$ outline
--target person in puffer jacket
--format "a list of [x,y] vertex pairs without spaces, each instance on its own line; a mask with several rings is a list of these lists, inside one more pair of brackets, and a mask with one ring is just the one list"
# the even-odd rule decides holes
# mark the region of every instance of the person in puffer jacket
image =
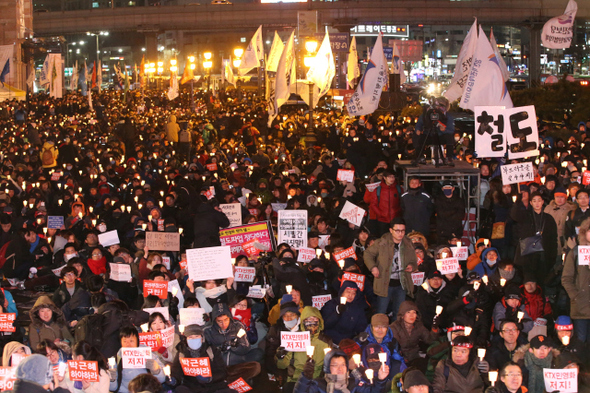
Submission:
[[[321,311],[324,320],[325,332],[337,345],[343,339],[348,338],[352,338],[364,331],[368,324],[366,318],[365,312],[366,304],[363,294],[358,288],[357,284],[351,281],[344,281],[341,286],[337,299],[332,299],[325,304]],[[341,304],[341,298],[346,298],[346,304]]]
[[481,254],[481,262],[475,266],[472,270],[478,273],[481,278],[485,275],[489,277],[493,275],[497,269],[497,264],[500,260],[499,252],[495,247],[490,247],[483,250]]
[[310,359],[306,362],[306,366],[295,386],[294,393],[384,393],[387,389],[387,376],[389,372],[389,366],[383,365],[370,381],[363,372],[363,367],[356,368],[349,373],[348,359],[345,353],[340,350],[332,350],[326,354],[323,368],[324,376],[320,378],[313,379],[313,374],[314,360]]

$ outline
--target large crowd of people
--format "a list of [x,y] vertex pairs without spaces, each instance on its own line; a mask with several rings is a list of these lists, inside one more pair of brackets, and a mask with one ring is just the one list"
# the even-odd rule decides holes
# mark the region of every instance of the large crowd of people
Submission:
[[[15,392],[125,393],[282,391],[286,393],[485,392],[589,392],[590,290],[590,204],[586,158],[590,155],[586,124],[565,125],[567,139],[561,139],[555,125],[540,122],[541,156],[532,158],[536,180],[519,184],[503,184],[499,169],[509,160],[474,157],[472,136],[455,128],[447,103],[439,101],[446,116],[440,137],[447,154],[433,154],[434,162],[452,167],[462,160],[479,169],[480,227],[465,231],[467,184],[452,181],[424,182],[418,174],[403,184],[398,162],[407,159],[423,165],[424,119],[381,114],[352,118],[339,108],[316,109],[311,118],[306,108],[284,107],[269,127],[265,100],[245,91],[185,93],[171,102],[162,91],[122,92],[107,90],[88,98],[71,92],[59,100],[40,93],[19,101],[0,101],[0,266],[4,277],[0,295],[2,364],[8,371],[4,387]],[[221,246],[220,231],[231,226],[220,204],[240,204],[242,225],[264,221],[277,232],[279,210],[307,210],[307,247],[316,250],[315,258],[299,263],[299,251],[285,242],[236,256],[234,266],[255,268],[251,283],[233,279],[198,281],[187,274],[187,250]],[[152,232],[181,233],[179,250],[150,250],[145,235]],[[545,369],[571,369],[578,390],[549,389]],[[367,211],[359,226],[340,217],[346,201]],[[440,260],[452,257],[463,246],[470,250],[455,272],[442,271]],[[71,369],[81,364],[71,361],[95,361],[97,378],[74,377]],[[301,351],[284,346],[290,333],[308,333],[309,342]],[[169,283],[167,295],[144,295],[144,283]],[[354,181],[338,180],[338,169],[354,170]],[[150,348],[149,354],[129,360],[134,348]],[[334,254],[351,249],[347,258],[337,261]],[[180,322],[188,314],[197,316],[189,325]],[[188,366],[195,360],[197,371]]]

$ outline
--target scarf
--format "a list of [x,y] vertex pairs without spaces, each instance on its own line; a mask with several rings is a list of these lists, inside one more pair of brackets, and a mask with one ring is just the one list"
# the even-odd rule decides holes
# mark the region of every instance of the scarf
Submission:
[[327,387],[326,392],[329,393],[333,393],[338,390],[344,393],[350,393],[347,387],[348,385],[348,374],[325,374],[325,379],[327,383]]
[[553,355],[551,351],[545,359],[539,359],[534,356],[531,352],[527,351],[524,357],[524,362],[525,366],[529,371],[529,379],[528,388],[531,393],[540,393],[544,392],[545,385],[544,383],[543,368],[551,368],[552,361]]
[[251,321],[252,313],[250,308],[243,310],[232,308],[231,311],[234,318],[235,319],[241,322],[245,325],[246,329],[249,329],[251,325]]
[[88,267],[89,267],[93,274],[98,275],[102,274],[106,274],[107,270],[106,269],[106,257],[102,256],[99,260],[95,260],[91,258],[87,260]]

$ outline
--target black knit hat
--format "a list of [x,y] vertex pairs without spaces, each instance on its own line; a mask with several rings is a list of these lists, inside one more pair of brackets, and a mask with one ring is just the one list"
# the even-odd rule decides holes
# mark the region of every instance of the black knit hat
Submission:
[[403,387],[405,391],[408,391],[410,387],[419,386],[426,386],[431,387],[431,384],[422,372],[418,370],[412,370],[407,372],[405,376],[402,379]]

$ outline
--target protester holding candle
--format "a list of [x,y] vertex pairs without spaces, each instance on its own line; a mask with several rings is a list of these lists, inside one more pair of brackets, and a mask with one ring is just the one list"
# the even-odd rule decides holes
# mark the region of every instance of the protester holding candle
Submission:
[[[503,366],[499,373],[500,377],[500,381],[494,381],[494,385],[489,387],[485,391],[485,393],[525,393],[529,391],[523,384],[523,375],[521,367],[517,364],[511,361]],[[492,382],[492,378],[490,378],[490,382]]]
[[568,352],[573,354],[579,358],[585,366],[590,359],[590,349],[587,344],[579,340],[579,339],[574,333],[574,326],[570,316],[562,315],[557,318],[554,325],[557,342],[561,344],[558,348],[562,354]]
[[485,360],[481,361],[473,356],[473,345],[468,336],[457,336],[452,342],[451,357],[445,360],[441,360],[436,367],[433,385],[434,393],[453,392],[482,392],[485,386],[484,379],[487,380],[486,374],[489,370],[489,365]]
[[85,380],[79,381],[71,381],[67,376],[60,384],[60,386],[69,390],[73,393],[83,392],[86,393],[105,393],[109,392],[110,377],[108,371],[109,367],[105,358],[95,347],[91,346],[88,342],[80,341],[73,348],[72,360],[77,361],[81,360],[92,361],[96,361],[98,365],[99,382],[93,382]]
[[[447,326],[443,319],[448,314],[443,311],[453,299],[453,295],[448,288],[440,271],[435,270],[428,273],[427,278],[422,286],[417,289],[416,294],[416,303],[422,316],[424,326],[428,329],[440,326]],[[440,315],[436,313],[438,305],[444,309]]]
[[[533,328],[534,322],[526,311],[525,306],[521,301],[520,290],[516,285],[510,285],[505,287],[504,296],[502,300],[495,305],[493,312],[493,321],[496,328],[500,327],[502,320],[508,320],[517,321],[523,325],[522,332],[527,333]],[[518,312],[524,313],[520,321],[518,318]]]
[[365,314],[366,303],[362,292],[358,290],[358,286],[355,282],[349,281],[344,281],[341,286],[340,290],[337,297],[327,302],[321,310],[325,326],[325,332],[337,345],[343,338],[352,338],[367,328],[367,322]]

